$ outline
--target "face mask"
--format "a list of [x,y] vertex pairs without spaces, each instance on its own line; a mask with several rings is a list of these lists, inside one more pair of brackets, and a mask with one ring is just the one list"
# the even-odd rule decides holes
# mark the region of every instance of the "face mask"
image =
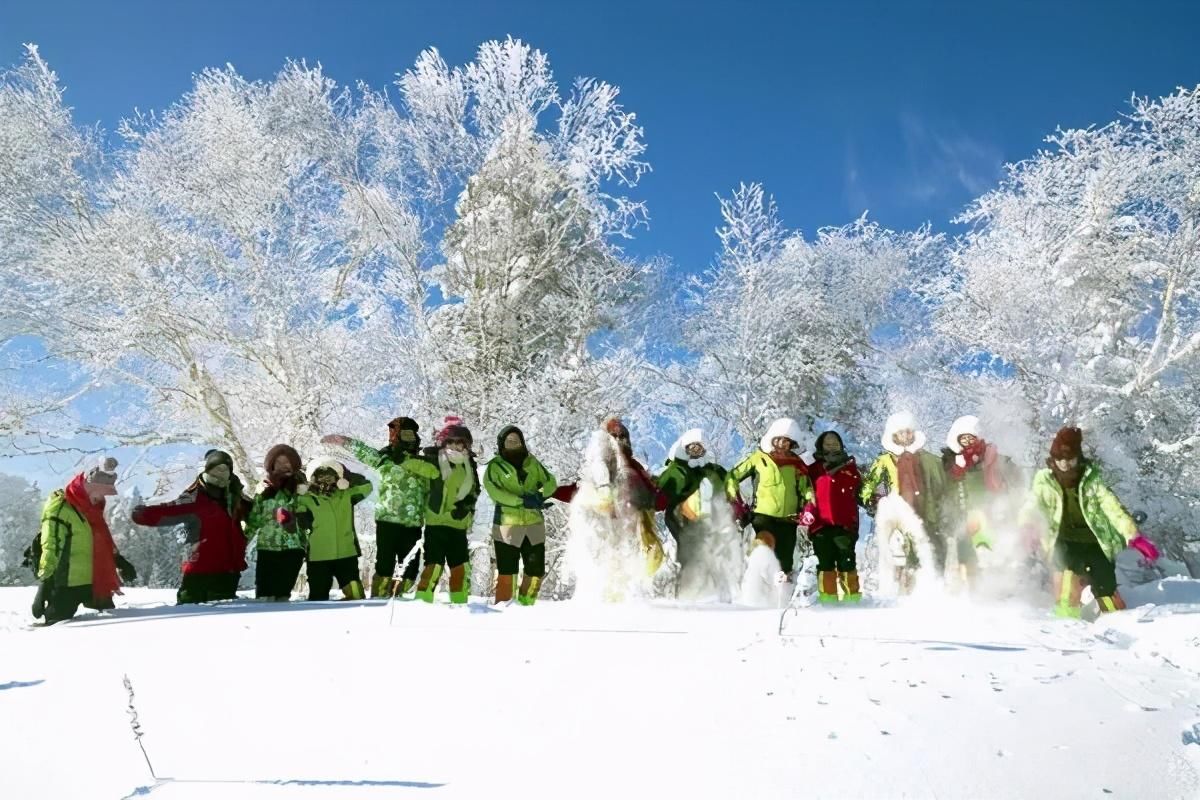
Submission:
[[1078,458],[1072,458],[1070,459],[1055,459],[1054,463],[1057,470],[1064,473],[1072,471],[1077,467],[1079,462]]
[[220,464],[203,473],[202,479],[205,484],[215,488],[224,489],[228,487],[231,479],[231,471],[229,467],[223,464]]
[[469,454],[466,450],[462,450],[447,448],[445,451],[447,458],[451,463],[458,464],[465,463],[468,459]]

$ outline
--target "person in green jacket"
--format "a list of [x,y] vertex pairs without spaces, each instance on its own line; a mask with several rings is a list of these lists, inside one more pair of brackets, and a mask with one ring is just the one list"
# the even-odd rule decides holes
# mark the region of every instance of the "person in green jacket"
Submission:
[[31,610],[35,618],[44,618],[47,625],[72,618],[77,612],[80,605],[99,610],[114,608],[113,595],[120,594],[122,578],[127,584],[136,580],[136,570],[117,550],[104,516],[106,498],[116,494],[116,459],[109,457],[84,473],[77,474],[64,489],[53,492],[43,508],[39,535],[30,550],[39,584]]
[[1117,554],[1127,546],[1136,550],[1150,563],[1160,556],[1155,545],[1137,530],[1136,523],[1106,483],[1098,465],[1084,457],[1082,451],[1082,431],[1075,427],[1065,427],[1056,434],[1046,466],[1035,474],[1030,493],[1020,515],[1020,521],[1027,537],[1040,540],[1043,551],[1055,566],[1056,616],[1076,618],[1081,616],[1081,596],[1084,585],[1089,585],[1102,613],[1126,608],[1118,590],[1114,564]]
[[446,417],[443,428],[435,435],[435,446],[424,450],[420,457],[408,457],[401,463],[402,468],[429,481],[430,489],[426,504],[423,546],[425,563],[417,585],[417,598],[431,604],[434,600],[434,592],[443,571],[448,568],[450,599],[453,604],[466,604],[469,592],[469,578],[467,572],[469,561],[468,534],[472,526],[475,507],[480,490],[477,465],[471,450],[472,434],[459,417]]
[[557,488],[557,480],[528,450],[523,432],[515,426],[510,425],[501,430],[497,438],[497,454],[487,465],[483,482],[485,490],[495,503],[495,513],[492,531],[498,575],[495,593],[496,604],[511,601],[519,569],[523,563],[524,576],[519,586],[517,600],[522,605],[534,605],[545,572],[545,550],[546,528],[542,509]]
[[[802,433],[798,424],[791,418],[781,418],[772,423],[756,450],[729,471],[726,481],[727,498],[737,507],[742,505],[739,485],[748,478],[752,478],[754,490],[751,521],[757,538],[772,548],[779,562],[785,582],[791,582],[797,541],[797,525],[810,525],[814,519],[804,508],[815,499],[805,463],[796,453]],[[747,513],[738,513],[744,520]]]
[[296,502],[300,527],[309,530],[307,560],[309,600],[318,601],[328,600],[332,583],[335,578],[346,600],[361,600],[365,594],[359,575],[359,557],[361,553],[354,522],[354,506],[372,493],[372,485],[365,477],[345,470],[344,466],[333,459],[323,458],[310,463],[310,482],[300,486]]
[[[379,450],[359,440],[340,435],[325,436],[321,442],[346,448],[361,463],[377,471],[379,476],[378,494],[375,505],[376,537],[375,573],[371,589],[372,597],[405,596],[414,589],[420,565],[416,547],[421,540],[426,503],[429,492],[429,479],[402,467],[404,460],[420,453],[419,424],[409,417],[397,417],[388,423],[388,445]],[[393,579],[398,567],[402,568],[401,579]]]
[[305,482],[300,455],[293,447],[278,443],[269,450],[264,460],[264,468],[267,475],[252,502],[245,526],[246,542],[256,541],[256,568],[255,585],[257,598],[284,601],[289,600],[305,558],[306,532],[300,525],[296,517],[298,487]]
[[[883,451],[873,463],[862,483],[859,496],[860,502],[874,518],[874,537],[879,556],[881,584],[888,588],[894,583],[903,593],[912,590],[918,568],[941,576],[944,572],[947,546],[940,529],[941,501],[945,491],[945,476],[941,458],[924,449],[926,438],[911,413],[899,412],[888,417],[881,440]],[[883,569],[890,562],[892,569]]]
[[666,498],[665,522],[676,543],[678,560],[682,570],[699,554],[694,552],[695,544],[687,535],[687,529],[697,521],[711,517],[711,497],[706,503],[704,493],[704,481],[719,492],[725,486],[727,471],[713,460],[705,443],[702,429],[696,428],[686,431],[672,447],[664,469],[656,478],[657,486]]

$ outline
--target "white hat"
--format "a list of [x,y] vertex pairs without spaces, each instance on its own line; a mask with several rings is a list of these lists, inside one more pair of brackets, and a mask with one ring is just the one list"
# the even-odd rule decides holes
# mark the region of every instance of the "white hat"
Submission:
[[803,433],[798,423],[793,418],[781,418],[774,421],[769,427],[767,432],[760,442],[760,448],[765,452],[772,452],[772,440],[781,437],[786,437],[799,445],[803,437]]
[[[308,476],[315,476],[317,472],[323,469],[332,471],[338,476],[337,485],[337,489],[345,489],[349,488],[349,481],[344,478],[344,468],[340,462],[328,456],[324,456],[311,461],[308,465]],[[307,484],[302,484],[297,487],[297,494],[305,494],[308,490]]]

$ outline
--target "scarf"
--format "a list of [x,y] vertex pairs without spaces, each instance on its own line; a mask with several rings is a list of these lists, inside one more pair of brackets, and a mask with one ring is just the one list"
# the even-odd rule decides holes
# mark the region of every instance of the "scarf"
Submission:
[[527,475],[525,468],[525,463],[529,455],[527,448],[523,447],[516,451],[506,450],[501,450],[501,458],[515,468],[518,477],[518,481],[522,484],[524,483]]
[[817,453],[816,457],[821,463],[827,472],[835,472],[850,461],[850,456],[846,451],[842,450],[830,453],[822,451]]
[[1002,492],[1005,488],[1004,482],[997,469],[998,453],[995,448],[982,439],[977,439],[971,446],[963,449],[961,453],[955,459],[950,469],[950,477],[957,482],[963,480],[969,471],[982,463],[984,474],[984,480],[987,490],[994,493]]
[[781,468],[788,466],[796,467],[797,471],[803,474],[807,474],[807,467],[803,460],[790,451],[773,451],[768,454],[774,463]]
[[920,462],[916,453],[905,451],[896,459],[899,494],[910,507],[920,515],[923,509],[924,503],[923,481],[920,469]]
[[120,590],[121,584],[118,576],[115,559],[115,547],[112,536],[104,516],[104,503],[97,505],[93,504],[87,494],[85,487],[85,477],[81,472],[67,486],[64,493],[65,499],[87,522],[92,534],[92,596],[94,600],[108,600],[115,594],[122,594]]
[[457,464],[450,460],[445,449],[438,450],[438,463],[443,482],[448,482],[455,466],[465,466],[466,477],[458,489],[455,499],[456,503],[465,499],[472,491],[474,487],[475,475],[474,463],[470,453],[466,453],[463,461]]

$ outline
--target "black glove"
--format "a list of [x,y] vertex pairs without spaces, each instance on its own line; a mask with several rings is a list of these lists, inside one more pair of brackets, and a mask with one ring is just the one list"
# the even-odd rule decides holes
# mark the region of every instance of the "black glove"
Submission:
[[51,594],[51,585],[49,581],[44,581],[39,584],[33,601],[31,610],[34,618],[41,618],[45,616],[45,609],[50,600]]
[[115,560],[119,574],[123,583],[127,585],[134,583],[137,579],[137,572],[135,567],[126,559],[121,554],[116,553]]
[[543,508],[544,501],[542,497],[539,493],[528,493],[522,496],[522,500],[524,508],[529,509],[539,509]]
[[458,502],[452,508],[450,514],[453,519],[458,520],[465,519],[471,512],[471,507],[463,502]]

